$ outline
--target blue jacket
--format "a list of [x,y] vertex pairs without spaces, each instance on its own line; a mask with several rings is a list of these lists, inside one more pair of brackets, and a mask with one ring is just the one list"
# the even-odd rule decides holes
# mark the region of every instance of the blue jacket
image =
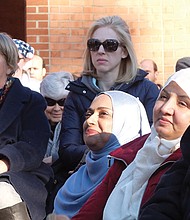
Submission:
[[[60,144],[59,153],[60,161],[63,165],[65,169],[70,170],[74,169],[79,162],[83,155],[86,149],[83,140],[83,131],[82,127],[85,120],[85,113],[87,109],[90,105],[95,96],[102,91],[95,84],[92,77],[88,76],[82,76],[82,77],[68,84],[67,88],[70,92],[68,96],[64,107],[64,111],[62,121],[62,128],[60,136]],[[138,74],[134,81],[129,83],[125,83],[115,84],[110,90],[120,90],[128,93],[136,97],[139,97],[139,99],[143,104],[146,110],[150,124],[152,124],[153,107],[158,96],[159,92],[158,86],[145,78],[147,73],[139,69]]]

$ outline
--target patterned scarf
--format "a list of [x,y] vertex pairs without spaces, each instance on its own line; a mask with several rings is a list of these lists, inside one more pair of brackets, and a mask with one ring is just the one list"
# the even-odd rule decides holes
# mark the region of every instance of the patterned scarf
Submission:
[[5,99],[6,95],[10,89],[10,88],[14,81],[14,78],[10,77],[12,78],[7,78],[7,80],[3,88],[1,89],[0,90],[0,107],[2,105]]

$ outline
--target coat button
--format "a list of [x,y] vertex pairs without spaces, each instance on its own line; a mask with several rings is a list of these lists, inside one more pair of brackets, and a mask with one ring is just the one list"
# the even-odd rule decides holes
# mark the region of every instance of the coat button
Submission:
[[83,90],[83,93],[86,94],[87,93],[86,90]]

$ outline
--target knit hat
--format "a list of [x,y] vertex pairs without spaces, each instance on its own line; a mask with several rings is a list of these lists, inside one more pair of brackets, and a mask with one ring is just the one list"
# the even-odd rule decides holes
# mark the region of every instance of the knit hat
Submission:
[[27,43],[21,40],[17,39],[13,39],[13,40],[17,47],[20,54],[22,54],[25,58],[29,58],[30,59],[34,56],[34,52],[35,52],[34,48],[32,47]]
[[175,71],[180,71],[178,70],[184,69],[190,67],[190,57],[184,57],[179,59],[178,59],[176,63]]
[[51,73],[46,76],[45,76],[40,85],[40,93],[45,97],[52,98],[50,99],[58,100],[64,98],[66,98],[69,92],[69,91],[65,89],[69,82],[74,80],[74,79],[71,73],[67,72],[53,72],[55,73]]

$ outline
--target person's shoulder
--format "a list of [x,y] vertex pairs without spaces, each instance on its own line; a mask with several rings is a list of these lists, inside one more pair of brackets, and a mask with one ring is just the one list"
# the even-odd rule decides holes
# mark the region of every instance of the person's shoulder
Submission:
[[146,94],[150,92],[158,96],[158,95],[160,91],[160,90],[157,85],[158,84],[156,84],[145,78],[137,76],[135,80],[131,83],[130,87],[133,88],[135,88],[138,92],[140,89],[141,93],[143,90],[145,93]]
[[145,78],[144,79],[143,78],[139,84],[139,87],[143,88],[147,93],[152,93],[157,95],[157,97],[160,91],[159,87],[158,86],[158,85],[151,81]]
[[23,93],[29,97],[30,97],[29,100],[45,103],[45,100],[44,97],[40,94],[41,93],[34,90],[32,90],[32,89],[28,87],[22,86]]
[[76,80],[69,83],[65,88],[71,92],[68,96],[70,97],[74,95],[85,97],[91,101],[95,96],[98,93],[94,87],[92,80],[93,79],[88,77],[82,76]]
[[20,96],[22,95],[26,97],[30,95],[31,95],[31,89],[30,89],[27,87],[23,86],[21,82],[18,78],[14,78],[14,82],[13,86],[14,88],[14,92],[18,93],[16,94]]
[[138,76],[143,79],[144,78],[148,75],[148,73],[142,69],[140,68],[138,68],[137,71],[137,78]]
[[66,87],[66,89],[68,89],[72,86],[82,86],[83,85],[82,80],[82,76],[72,81],[70,81]]
[[65,88],[66,90],[70,91],[79,92],[83,89],[86,88],[86,87],[82,81],[82,77],[79,77],[79,78],[73,81],[70,81],[68,84]]
[[31,91],[29,91],[31,95],[32,99],[39,100],[37,101],[44,102],[45,104],[45,99],[44,98],[39,92],[29,89]]

